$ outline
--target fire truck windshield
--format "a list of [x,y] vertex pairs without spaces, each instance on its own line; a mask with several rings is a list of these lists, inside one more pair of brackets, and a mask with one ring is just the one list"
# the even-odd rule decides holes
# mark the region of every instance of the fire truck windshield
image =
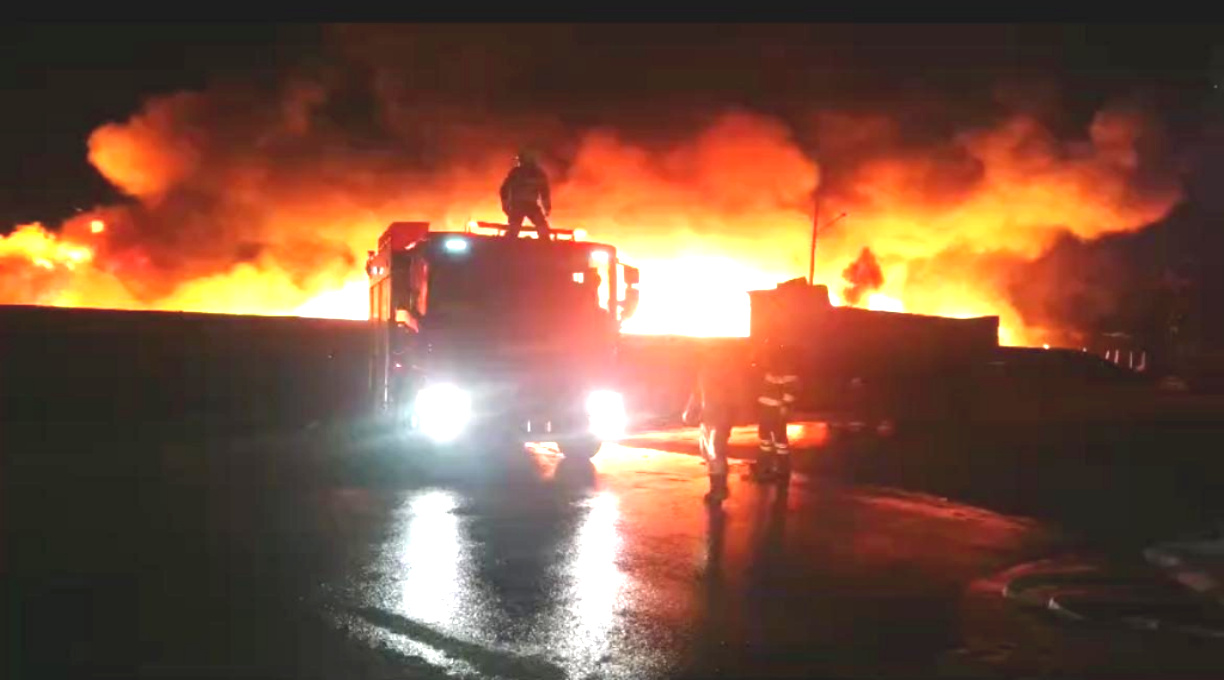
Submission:
[[510,319],[555,322],[568,318],[578,321],[606,311],[601,299],[600,285],[606,276],[587,266],[575,267],[563,260],[541,253],[537,255],[513,256],[495,249],[473,248],[465,252],[436,258],[430,263],[427,306],[429,315],[445,318],[472,318],[501,324]]

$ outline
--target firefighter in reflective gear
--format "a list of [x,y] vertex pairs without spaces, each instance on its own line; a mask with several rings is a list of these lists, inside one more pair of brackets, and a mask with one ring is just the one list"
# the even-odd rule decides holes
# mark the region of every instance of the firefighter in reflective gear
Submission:
[[773,481],[788,482],[791,471],[790,446],[787,433],[788,419],[796,399],[798,383],[793,354],[788,346],[779,345],[769,349],[764,356],[764,373],[758,398],[760,450],[758,460],[752,465],[751,476],[760,481]]
[[729,494],[728,479],[728,453],[729,439],[735,416],[735,397],[739,394],[735,358],[720,352],[711,352],[705,356],[698,372],[697,380],[684,411],[683,420],[689,426],[700,424],[700,450],[709,470],[710,489],[704,500],[711,505],[719,505]]
[[507,237],[515,238],[519,234],[524,218],[529,219],[535,228],[541,240],[547,240],[551,234],[547,218],[551,211],[551,197],[549,183],[547,177],[536,161],[533,154],[524,150],[517,154],[515,167],[511,169],[500,187],[500,196],[503,212],[507,215],[508,225]]

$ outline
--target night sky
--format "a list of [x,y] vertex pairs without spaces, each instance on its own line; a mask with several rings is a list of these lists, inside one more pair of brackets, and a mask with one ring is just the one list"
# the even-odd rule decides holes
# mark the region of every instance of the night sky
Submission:
[[[1108,98],[1136,97],[1160,115],[1184,164],[1188,199],[1159,226],[1094,245],[1134,260],[1136,271],[1175,267],[1196,279],[1205,305],[1224,301],[1220,262],[1224,251],[1224,44],[1214,26],[1031,26],[713,26],[522,25],[405,27],[363,43],[369,58],[410,62],[423,98],[478,107],[487,114],[545,111],[577,125],[612,123],[663,136],[713,109],[735,104],[791,120],[820,102],[879,109],[893,104],[937,108],[954,102],[959,126],[975,115],[990,116],[1002,85],[1008,87],[1010,105],[1041,108],[1056,131],[1080,131]],[[345,29],[304,25],[241,24],[176,26],[147,24],[8,25],[0,28],[0,60],[6,104],[0,108],[0,228],[37,220],[53,225],[74,210],[121,199],[86,161],[86,136],[102,122],[126,120],[149,95],[202,87],[228,79],[274,81],[295,69],[316,66],[335,56],[333,36]],[[1070,244],[1050,256],[1075,260],[1082,247]],[[930,134],[947,133],[931,123]]]
[[145,98],[153,94],[205,87],[209,80],[238,74],[253,75],[276,67],[276,56],[297,50],[297,55],[307,54],[319,29],[255,24],[206,25],[110,24],[49,24],[0,26],[0,66],[6,105],[0,108],[2,144],[0,161],[0,222],[8,229],[14,222],[40,220],[52,224],[76,207],[86,208],[119,197],[87,161],[86,139],[91,131],[103,122],[124,120],[138,109]]

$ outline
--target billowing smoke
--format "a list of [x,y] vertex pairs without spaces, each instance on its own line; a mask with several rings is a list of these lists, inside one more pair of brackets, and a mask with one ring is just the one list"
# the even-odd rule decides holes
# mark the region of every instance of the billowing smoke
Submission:
[[1141,228],[1162,218],[1181,196],[1170,176],[1152,173],[1161,160],[1158,127],[1136,109],[1107,108],[1098,112],[1081,139],[1060,140],[1031,115],[1013,114],[990,126],[962,130],[934,143],[907,145],[899,118],[828,113],[818,117],[818,131],[828,158],[848,159],[827,167],[823,203],[829,213],[848,212],[848,217],[821,239],[824,262],[845,262],[867,244],[883,269],[884,291],[911,311],[951,315],[1001,314],[1005,329],[1033,343],[1059,328],[1038,328],[1015,312],[1007,290],[1017,271],[1040,257],[1067,235],[1084,241]]
[[841,273],[845,284],[842,289],[842,299],[848,304],[854,306],[860,305],[866,295],[880,288],[884,282],[883,273],[870,248],[864,247],[857,258]]
[[[823,105],[788,121],[738,107],[679,111],[657,123],[608,115],[583,121],[562,112],[535,114],[523,107],[494,111],[477,95],[463,102],[442,83],[415,79],[381,57],[378,44],[363,47],[360,68],[333,65],[288,77],[275,90],[229,83],[209,89],[154,97],[127,121],[104,123],[88,138],[88,157],[101,174],[132,198],[124,205],[100,208],[66,223],[56,236],[32,227],[0,243],[0,302],[364,317],[364,258],[391,221],[427,219],[440,228],[459,229],[470,220],[501,220],[496,189],[519,145],[537,148],[554,183],[554,223],[586,229],[593,239],[610,241],[643,270],[642,304],[629,329],[645,332],[745,333],[748,290],[806,274],[813,212],[849,215],[820,236],[816,279],[833,283],[852,273],[843,303],[867,304],[876,290],[910,311],[954,315],[1001,314],[1012,340],[1038,342],[1045,331],[1017,313],[1008,290],[1016,272],[1068,235],[1084,240],[1140,228],[1162,218],[1179,197],[1178,187],[1159,171],[1159,128],[1137,108],[1103,108],[1076,139],[1060,139],[1032,112],[1004,111],[992,120],[941,134],[914,135],[905,112],[850,112]],[[484,72],[456,58],[476,94],[482,79],[522,78],[521,72]],[[105,221],[105,232],[91,233],[91,220]],[[56,248],[81,248],[89,255],[67,255]]]

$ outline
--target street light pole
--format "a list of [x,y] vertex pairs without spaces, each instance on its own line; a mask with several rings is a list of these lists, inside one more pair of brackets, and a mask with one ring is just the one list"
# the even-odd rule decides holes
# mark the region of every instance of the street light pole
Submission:
[[[819,227],[818,220],[819,214],[817,209],[817,214],[814,216],[811,239],[808,282],[810,286],[814,284],[814,266],[817,238]],[[824,226],[827,228],[846,216],[847,212],[843,212]]]

